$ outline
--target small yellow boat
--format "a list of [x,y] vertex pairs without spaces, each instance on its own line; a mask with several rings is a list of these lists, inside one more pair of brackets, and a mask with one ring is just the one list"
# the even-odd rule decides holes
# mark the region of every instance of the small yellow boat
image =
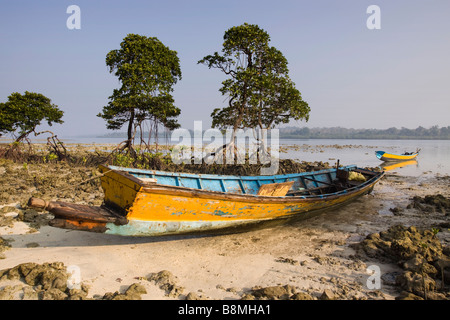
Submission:
[[319,171],[269,176],[241,176],[188,174],[126,168],[110,166],[99,166],[103,174],[101,182],[105,194],[104,203],[101,207],[97,207],[59,202],[49,202],[31,197],[29,203],[31,207],[43,208],[51,212],[55,217],[49,224],[55,227],[129,236],[152,236],[210,231],[248,226],[260,222],[297,216],[306,216],[308,213],[340,206],[370,192],[374,186],[383,176],[385,172],[376,172],[352,166],[328,169]]
[[389,153],[382,151],[375,151],[376,157],[379,159],[383,161],[402,161],[411,160],[415,159],[418,155],[420,150],[415,151],[417,152],[407,152],[403,154],[395,154]]

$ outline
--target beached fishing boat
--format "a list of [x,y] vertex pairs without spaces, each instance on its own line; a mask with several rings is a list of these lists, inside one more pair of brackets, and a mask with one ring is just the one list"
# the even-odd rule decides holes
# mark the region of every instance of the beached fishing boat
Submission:
[[370,192],[374,186],[383,176],[385,172],[376,172],[352,166],[328,169],[319,171],[270,176],[242,176],[175,173],[108,166],[99,166],[102,172],[101,183],[105,197],[102,207],[97,207],[59,202],[49,202],[31,197],[29,206],[46,209],[55,216],[50,222],[51,226],[71,229],[100,232],[128,236],[149,236],[208,231],[241,227],[261,222],[297,216],[306,216],[314,212],[339,206]]
[[415,151],[417,152],[407,152],[403,154],[395,154],[389,153],[382,151],[375,151],[376,157],[381,160],[384,161],[402,161],[415,159],[418,155],[419,154],[419,150]]

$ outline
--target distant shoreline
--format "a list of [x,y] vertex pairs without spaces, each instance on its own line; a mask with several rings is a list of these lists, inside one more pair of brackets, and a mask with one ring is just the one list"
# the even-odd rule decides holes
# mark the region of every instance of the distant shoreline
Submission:
[[[381,129],[351,129],[339,127],[308,128],[306,127],[288,127],[279,129],[279,139],[349,139],[372,140],[450,140],[450,126],[446,127],[442,127],[434,126],[427,129],[420,126],[415,129],[402,128],[400,129],[395,128]],[[102,135],[98,135],[94,138],[122,138],[126,139],[127,136],[125,132],[114,132]],[[194,136],[194,130],[189,130],[192,136]],[[159,139],[164,140],[164,134],[162,134]],[[143,136],[148,136],[148,132],[144,132]]]
[[[415,129],[402,128],[400,129],[395,128],[381,129],[351,129],[339,127],[308,128],[306,127],[288,127],[279,129],[279,139],[299,140],[312,139],[310,140],[328,139],[339,140],[337,139],[348,140],[450,140],[450,126],[444,127],[433,126],[428,129],[420,126]],[[83,136],[78,136],[58,137],[62,140],[67,141],[73,140],[106,139],[120,139],[124,142],[127,138],[126,132],[112,132],[104,134],[95,134]],[[162,133],[158,136],[158,143],[165,143],[170,137],[170,133]],[[14,141],[11,137],[0,136],[0,143],[8,143]],[[201,133],[195,133],[194,130],[188,129],[192,137],[199,136],[203,136],[204,131]],[[46,138],[33,139],[31,136],[31,141],[46,141]],[[142,137],[148,137],[149,132],[144,132]],[[141,136],[137,132],[136,137]],[[267,137],[270,138],[270,132]]]

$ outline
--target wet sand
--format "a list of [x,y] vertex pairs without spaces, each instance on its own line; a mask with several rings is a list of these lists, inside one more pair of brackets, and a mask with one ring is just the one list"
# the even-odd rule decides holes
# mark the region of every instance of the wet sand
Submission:
[[[387,230],[391,226],[399,225],[430,229],[450,223],[449,214],[441,211],[424,212],[410,205],[413,197],[440,194],[450,198],[449,178],[426,173],[419,177],[407,177],[391,172],[376,186],[373,192],[342,208],[325,212],[311,218],[234,234],[216,235],[132,238],[53,228],[45,224],[47,213],[26,211],[25,203],[29,196],[39,194],[41,186],[35,167],[2,163],[0,167],[0,175],[12,177],[0,193],[0,215],[3,220],[0,233],[4,245],[0,251],[0,271],[30,262],[40,264],[58,262],[77,270],[87,298],[100,299],[115,292],[122,293],[133,284],[138,284],[140,290],[135,299],[251,299],[255,298],[342,299],[367,299],[392,300],[398,298],[403,290],[392,279],[403,270],[398,264],[390,260],[372,258],[362,254],[354,247],[371,234]],[[95,184],[76,187],[77,193],[70,189],[58,195],[58,199],[97,205],[101,203],[102,193]],[[37,299],[38,295],[24,295],[26,284],[22,279],[9,279],[0,275],[0,297],[3,290],[3,299]],[[95,173],[82,172],[73,180],[62,167],[55,179],[44,177],[49,184],[57,185],[63,181],[71,183],[95,176]],[[374,265],[380,267],[382,280],[380,289],[368,287],[369,273],[366,268]],[[441,227],[437,235],[444,247],[450,244],[450,227]],[[445,293],[441,297],[449,298]]]

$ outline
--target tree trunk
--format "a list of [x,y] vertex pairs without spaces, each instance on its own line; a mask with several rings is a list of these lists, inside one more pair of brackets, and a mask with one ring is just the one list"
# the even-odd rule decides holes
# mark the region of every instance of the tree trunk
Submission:
[[128,126],[127,135],[127,141],[125,147],[124,145],[124,149],[127,148],[129,153],[130,153],[132,149],[133,130],[133,126],[135,115],[135,111],[133,107],[130,111],[130,118]]
[[20,142],[27,137],[30,133],[34,131],[34,129],[29,131],[28,131],[21,134],[15,141],[15,143],[19,143]]

